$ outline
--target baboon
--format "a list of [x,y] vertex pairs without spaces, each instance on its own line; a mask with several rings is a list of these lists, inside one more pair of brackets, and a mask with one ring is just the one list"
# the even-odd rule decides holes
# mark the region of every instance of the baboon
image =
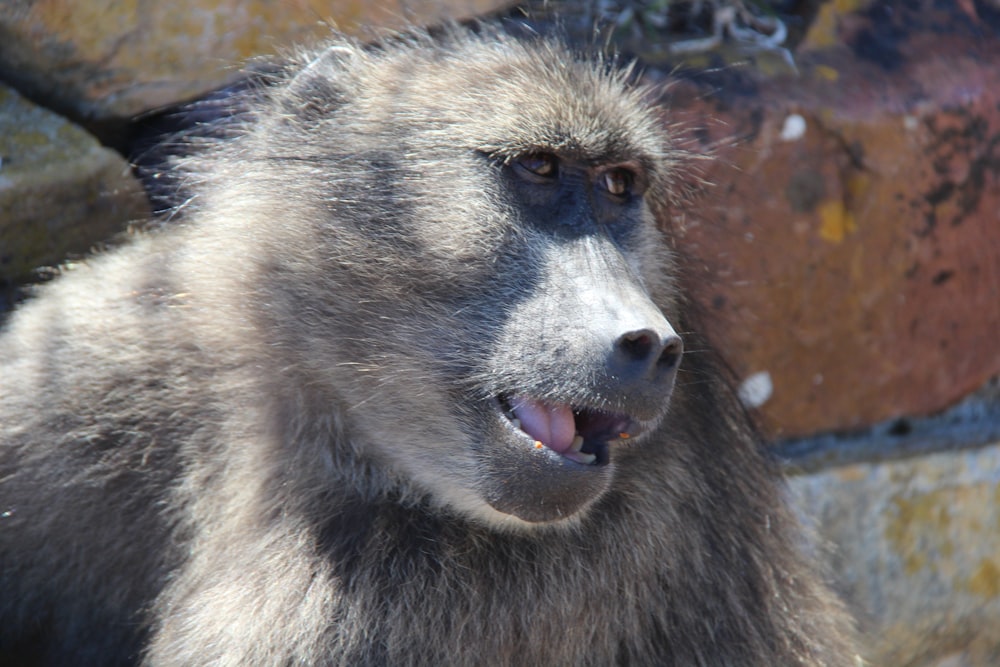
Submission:
[[683,250],[663,226],[688,163],[670,128],[611,59],[581,55],[557,40],[456,27],[363,45],[338,37],[321,49],[295,56],[246,93],[224,137],[179,166],[192,196],[178,222],[135,235],[120,247],[66,269],[14,312],[0,342],[0,650],[11,663],[51,665],[853,665],[851,623],[809,563],[777,475],[698,328],[685,285]]

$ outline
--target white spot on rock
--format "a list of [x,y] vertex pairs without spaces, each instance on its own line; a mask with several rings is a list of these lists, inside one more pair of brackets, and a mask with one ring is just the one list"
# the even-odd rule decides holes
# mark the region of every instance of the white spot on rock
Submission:
[[746,378],[741,384],[738,390],[738,395],[743,404],[748,408],[759,408],[769,400],[773,393],[773,381],[768,371],[762,371],[753,374]]
[[800,114],[790,114],[785,120],[780,133],[780,139],[784,141],[795,141],[801,139],[805,134],[807,126],[806,121]]

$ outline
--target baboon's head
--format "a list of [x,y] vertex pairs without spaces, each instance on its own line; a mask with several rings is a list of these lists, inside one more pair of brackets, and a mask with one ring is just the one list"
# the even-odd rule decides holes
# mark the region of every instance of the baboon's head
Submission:
[[417,492],[465,514],[501,527],[549,524],[580,516],[614,484],[622,448],[644,448],[646,435],[664,418],[683,346],[673,327],[669,256],[655,228],[651,207],[668,200],[677,156],[661,123],[606,63],[587,61],[550,42],[529,44],[492,34],[403,41],[372,49],[336,45],[311,60],[275,95],[239,165],[242,193],[253,191],[251,215],[278,231],[263,235],[266,292],[260,299],[269,311],[274,343],[308,379],[302,382],[338,417],[354,451]]

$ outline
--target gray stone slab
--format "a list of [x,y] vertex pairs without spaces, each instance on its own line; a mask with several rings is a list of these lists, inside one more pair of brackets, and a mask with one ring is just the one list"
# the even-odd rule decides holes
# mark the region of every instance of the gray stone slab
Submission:
[[791,490],[800,509],[814,520],[821,540],[829,547],[827,558],[836,583],[857,616],[868,647],[866,658],[874,665],[913,666],[948,665],[958,667],[1000,665],[1000,443],[980,448],[945,452],[901,460],[846,465],[791,479]]
[[148,205],[140,185],[132,175],[127,162],[115,152],[102,146],[83,130],[57,115],[33,105],[10,88],[0,85],[0,280],[15,281],[28,279],[37,267],[57,264],[70,256],[86,254],[94,244],[107,239],[125,228],[128,222],[148,217]]

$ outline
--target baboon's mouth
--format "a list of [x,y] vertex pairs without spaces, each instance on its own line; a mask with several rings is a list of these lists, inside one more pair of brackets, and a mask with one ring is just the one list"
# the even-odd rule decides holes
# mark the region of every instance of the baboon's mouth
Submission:
[[499,397],[502,411],[514,428],[526,436],[526,440],[537,448],[545,447],[574,462],[585,465],[606,465],[609,460],[609,445],[621,443],[639,434],[642,428],[638,422],[627,415],[561,403],[549,402],[518,395]]

